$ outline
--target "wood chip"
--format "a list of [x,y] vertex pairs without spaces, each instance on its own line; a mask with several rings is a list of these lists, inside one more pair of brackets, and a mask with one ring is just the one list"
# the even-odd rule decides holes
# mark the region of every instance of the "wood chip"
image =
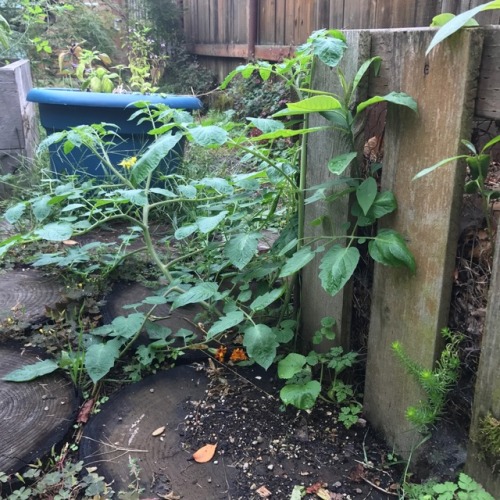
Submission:
[[152,436],[156,437],[159,436],[164,433],[165,429],[165,426],[163,426],[158,428],[152,432]]

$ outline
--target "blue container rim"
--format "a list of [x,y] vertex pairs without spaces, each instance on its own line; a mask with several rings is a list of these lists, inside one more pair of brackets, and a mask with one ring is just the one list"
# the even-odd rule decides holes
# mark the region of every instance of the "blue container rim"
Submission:
[[133,105],[137,102],[145,102],[155,104],[161,103],[175,109],[194,110],[202,108],[202,103],[197,97],[188,95],[154,94],[147,95],[138,93],[128,93],[122,94],[87,92],[76,89],[53,88],[34,88],[29,91],[27,95],[27,101],[43,104],[48,104],[66,106],[80,106],[124,109]]

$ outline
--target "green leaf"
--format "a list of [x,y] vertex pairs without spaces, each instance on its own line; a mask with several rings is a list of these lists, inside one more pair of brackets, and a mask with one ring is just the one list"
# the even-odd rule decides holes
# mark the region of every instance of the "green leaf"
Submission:
[[273,362],[276,355],[276,349],[279,344],[276,339],[276,336],[272,329],[266,325],[262,324],[258,324],[249,327],[244,330],[244,337],[243,344],[245,347],[250,358],[267,370]]
[[351,277],[357,266],[360,256],[359,251],[354,247],[343,247],[339,245],[334,245],[322,258],[320,266],[320,272],[319,276],[323,287],[329,294],[333,296],[340,291]]
[[134,165],[131,171],[131,177],[134,182],[138,184],[146,179],[150,173],[154,172],[160,163],[166,156],[176,145],[182,138],[182,133],[177,133],[173,135],[169,134],[165,135],[151,144],[145,152]]
[[151,193],[158,194],[165,197],[170,198],[176,198],[177,196],[175,193],[169,190],[162,188],[153,187],[150,190]]
[[[281,129],[271,132],[257,136],[251,137],[250,140],[255,142],[259,142],[265,140],[269,140],[281,138],[285,138],[298,136],[312,133],[318,131],[325,130],[329,127],[311,127],[313,128],[291,129]],[[283,110],[283,114],[281,111],[282,116],[292,114],[294,113],[285,112],[288,110]],[[272,116],[279,116],[276,114]]]
[[201,217],[196,220],[195,223],[201,233],[206,234],[214,230],[226,217],[228,213],[227,211],[223,211],[218,214],[214,216],[208,217]]
[[270,133],[279,130],[285,129],[284,123],[278,120],[269,119],[261,118],[247,118],[253,125],[264,133]]
[[32,203],[32,207],[33,213],[37,221],[40,222],[47,218],[51,212],[51,207],[49,203],[51,199],[50,195],[46,195],[37,199]]
[[279,287],[281,288],[274,289],[270,291],[258,296],[249,306],[252,311],[256,312],[264,309],[270,305],[278,299],[285,291],[285,287]]
[[33,364],[24,366],[24,367],[15,370],[2,377],[2,380],[10,382],[23,382],[30,381],[37,378],[53,372],[60,367],[55,361],[46,359],[48,360],[39,361]]
[[337,175],[341,175],[347,168],[351,163],[357,156],[357,153],[353,152],[345,153],[337,156],[331,159],[328,163],[328,168],[330,172]]
[[26,208],[26,203],[24,202],[20,202],[15,205],[7,210],[4,215],[4,217],[10,224],[14,224],[20,219],[24,212]]
[[261,237],[261,233],[239,234],[231,237],[224,247],[224,255],[230,262],[233,265],[240,270],[244,269],[246,265],[250,262],[257,252],[258,243]]
[[140,330],[144,324],[145,316],[143,313],[133,313],[127,316],[119,316],[114,319],[111,324],[112,330],[109,335],[122,338],[129,339],[135,336]]
[[273,116],[283,116],[300,114],[299,115],[316,112],[332,111],[341,108],[342,106],[340,102],[332,96],[324,95],[318,95],[292,103],[287,103],[287,109],[286,109],[274,114]]
[[208,342],[216,336],[240,324],[244,320],[245,316],[241,310],[234,310],[236,311],[231,311],[217,320],[207,332],[207,336],[205,340]]
[[356,197],[359,204],[362,209],[364,214],[366,215],[374,202],[377,195],[377,183],[373,177],[368,177],[357,187],[356,192]]
[[211,282],[201,282],[180,295],[175,299],[172,305],[172,310],[193,303],[197,303],[208,300],[216,294],[218,290],[218,287],[217,283]]
[[321,391],[321,384],[316,380],[312,380],[304,384],[288,384],[283,387],[280,392],[280,398],[286,405],[291,404],[297,408],[304,410],[310,409],[314,406]]
[[284,266],[283,266],[279,275],[280,278],[286,277],[294,274],[307,265],[315,256],[316,252],[312,250],[310,246],[303,247],[296,252],[286,261]]
[[188,185],[180,185],[176,188],[178,189],[180,194],[186,198],[188,199],[192,199],[196,198],[197,192],[196,188],[194,186]]
[[374,223],[378,219],[396,210],[397,208],[397,202],[394,194],[390,191],[385,191],[377,194],[374,201],[366,215],[363,212],[358,203],[354,203],[351,210],[352,215],[358,218],[357,223],[360,227],[365,227]]
[[116,341],[113,340],[106,343],[94,344],[87,349],[85,359],[85,367],[89,376],[94,383],[96,383],[109,373],[109,372],[113,367],[116,360],[119,356],[119,349]]
[[279,361],[278,366],[278,374],[279,378],[284,379],[290,379],[298,373],[300,373],[306,364],[306,357],[300,354],[296,353],[289,353],[286,357]]
[[400,106],[404,106],[409,108],[417,113],[418,109],[416,101],[412,97],[407,94],[403,92],[392,92],[384,96],[375,96],[367,100],[362,102],[358,105],[356,110],[356,114],[358,114],[365,109],[370,106],[380,102],[387,102],[395,104]]
[[[481,153],[483,153],[494,145],[500,142],[500,135],[498,135],[486,143],[483,147],[481,151]],[[463,140],[462,142],[464,142]]]
[[46,225],[39,229],[35,230],[35,234],[36,234],[42,239],[49,241],[63,241],[69,239],[73,232],[72,224],[57,222],[55,223],[50,223]]
[[347,47],[347,45],[341,38],[328,37],[312,39],[313,54],[317,56],[323,63],[330,67],[334,67],[338,65],[342,58]]
[[495,9],[500,9],[500,0],[495,0],[481,5],[464,12],[454,17],[441,28],[438,31],[431,41],[428,47],[427,47],[425,55],[428,55],[433,48],[441,42],[466,25],[474,16],[483,11]]
[[444,159],[433,165],[422,170],[415,175],[412,180],[415,180],[429,174],[430,173],[440,167],[446,164],[462,158],[468,158],[468,156],[466,155],[460,155],[456,156]]
[[378,233],[375,239],[370,241],[368,247],[370,255],[374,260],[384,265],[395,267],[400,266],[405,266],[414,273],[416,266],[414,258],[401,235],[394,230],[386,229],[381,229]]
[[174,236],[177,240],[180,240],[188,237],[195,232],[198,228],[199,227],[195,224],[191,224],[189,225],[180,227],[175,231]]
[[166,298],[164,296],[158,295],[155,295],[147,297],[141,301],[145,304],[155,305],[159,305],[164,304],[168,302]]
[[138,189],[132,190],[118,190],[117,192],[125,199],[131,203],[138,206],[145,206],[148,200],[145,194],[144,190]]
[[353,96],[363,77],[372,65],[374,66],[374,71],[375,75],[378,75],[381,66],[382,60],[380,56],[375,56],[366,61],[361,65],[356,74],[354,78],[352,83],[351,96]]
[[217,126],[212,125],[210,126],[199,126],[188,130],[192,139],[196,144],[206,147],[214,146],[218,146],[222,145],[226,143],[229,137],[227,131],[222,128]]

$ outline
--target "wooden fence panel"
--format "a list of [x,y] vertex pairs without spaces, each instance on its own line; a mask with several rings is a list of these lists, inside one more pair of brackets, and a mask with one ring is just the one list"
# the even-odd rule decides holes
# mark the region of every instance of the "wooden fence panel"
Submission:
[[419,107],[419,116],[404,108],[389,105],[386,129],[382,189],[392,189],[400,205],[396,213],[383,219],[378,226],[396,229],[406,238],[417,263],[417,273],[413,277],[406,269],[390,268],[375,264],[370,328],[369,335],[364,408],[371,423],[384,434],[390,444],[406,458],[421,438],[404,416],[408,406],[417,404],[422,398],[421,390],[392,353],[391,344],[398,340],[416,363],[431,370],[442,345],[440,330],[447,324],[457,240],[461,199],[465,172],[453,163],[427,177],[412,182],[415,173],[441,159],[459,154],[461,150],[460,139],[470,136],[474,94],[474,84],[479,69],[482,35],[480,31],[462,31],[452,42],[443,43],[426,58],[425,50],[433,35],[432,30],[390,30],[381,41],[392,46],[393,62],[390,89],[407,93],[416,99]]
[[259,0],[259,8],[258,39],[260,44],[271,45],[280,44],[283,42],[277,42],[276,35],[276,28],[278,17],[276,10],[277,8],[277,0]]
[[498,473],[498,457],[487,456],[482,448],[485,438],[480,436],[480,428],[484,418],[488,416],[492,417],[493,431],[496,422],[497,427],[496,431],[498,436],[498,423],[500,416],[500,314],[500,231],[497,231],[496,242],[496,249],[493,266],[485,325],[482,344],[481,355],[475,390],[470,437],[466,467],[466,472],[485,487],[495,498],[500,498],[500,477]]
[[[302,288],[301,307],[302,335],[309,342],[320,327],[322,317],[334,317],[337,323],[335,345],[342,344],[344,348],[349,349],[350,343],[350,328],[352,291],[351,286],[347,286],[333,298],[324,291],[318,278],[320,261],[321,256],[317,256],[302,272]],[[337,155],[352,151],[352,147],[343,133],[331,130],[313,133],[309,136],[307,146],[307,158],[308,168],[306,182],[307,188],[327,182],[334,177],[327,168],[328,161]],[[346,233],[341,227],[349,219],[349,202],[345,197],[334,202],[318,202],[306,205],[305,232],[306,241],[323,235],[330,236]],[[360,65],[370,57],[370,36],[368,31],[351,31],[346,33],[348,48],[341,66],[348,81],[352,81]],[[340,84],[329,67],[319,63],[313,78],[313,88],[335,93],[342,94]],[[319,126],[329,124],[323,117],[312,115],[310,121],[310,126]],[[358,88],[358,96],[361,100],[366,97],[366,86]],[[323,222],[320,226],[312,225],[312,221],[321,217]],[[325,351],[332,345],[326,342],[320,348]],[[361,144],[357,150],[362,151]],[[345,243],[338,240],[339,245]]]

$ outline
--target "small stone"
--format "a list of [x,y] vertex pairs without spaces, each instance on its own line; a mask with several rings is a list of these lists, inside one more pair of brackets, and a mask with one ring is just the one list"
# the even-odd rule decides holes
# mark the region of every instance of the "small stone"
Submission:
[[336,482],[332,485],[334,488],[339,488],[343,485],[342,484],[340,481],[338,481]]
[[273,464],[269,464],[267,467],[268,470],[272,471],[274,469],[274,465]]
[[249,467],[249,464],[246,462],[245,462],[242,467],[243,469],[243,471],[247,471]]
[[44,411],[48,411],[49,409],[49,408],[47,405],[44,409]]
[[150,391],[150,393],[154,393],[155,392],[154,388],[152,388],[148,391]]

